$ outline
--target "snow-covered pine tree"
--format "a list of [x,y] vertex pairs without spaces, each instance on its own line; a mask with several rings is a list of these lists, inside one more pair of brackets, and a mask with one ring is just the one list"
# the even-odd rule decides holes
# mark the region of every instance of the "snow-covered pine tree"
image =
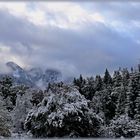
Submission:
[[96,91],[100,91],[103,90],[103,81],[100,75],[96,75],[95,80],[95,89]]
[[140,120],[140,74],[138,71],[137,80],[137,89],[136,93],[137,91],[137,96],[135,102],[135,114],[136,112],[135,117],[139,122]]
[[29,101],[31,102],[33,106],[37,106],[43,99],[44,97],[43,91],[41,90],[35,90],[32,95],[32,99]]
[[120,89],[119,87],[117,91],[118,95],[117,93],[118,97],[116,104],[116,116],[119,116],[126,113],[125,110],[126,112],[126,96],[127,98],[126,94],[127,90],[126,92],[126,88],[123,84],[122,82]]
[[10,137],[11,135],[11,133],[10,128],[12,123],[10,115],[7,109],[6,108],[5,104],[3,100],[3,98],[4,97],[0,96],[0,138],[1,136],[6,137]]
[[122,82],[124,87],[127,87],[129,83],[130,75],[128,70],[126,69],[128,68],[125,68],[121,71],[122,75]]
[[73,84],[76,86],[77,86],[78,89],[81,94],[85,94],[83,92],[83,88],[85,85],[86,81],[80,73],[80,77],[78,79],[74,78]]
[[112,97],[111,92],[112,94],[112,89],[110,88],[106,89],[102,92],[105,92],[104,95],[105,93],[105,97],[103,101],[103,110],[105,114],[106,123],[110,123],[108,122],[115,116],[116,104]]
[[99,115],[104,121],[105,122],[106,121],[104,109],[105,109],[104,106],[105,100],[104,102],[106,95],[106,93],[102,91],[96,91],[90,104],[91,107],[97,115]]
[[108,89],[105,89],[101,91],[97,91],[94,96],[91,103],[92,105],[93,110],[104,120],[104,122],[108,124],[111,119],[115,116],[115,113],[116,105],[112,98],[112,94],[111,96],[112,90],[110,88],[106,88]]
[[106,87],[109,86],[111,86],[112,82],[112,79],[110,74],[108,70],[106,69],[103,79],[103,81]]
[[134,118],[135,112],[136,114],[135,109],[136,105],[135,101],[138,95],[138,87],[137,83],[138,85],[137,79],[138,81],[137,76],[133,75],[135,76],[131,76],[130,81],[128,86],[127,97],[126,112],[127,112],[129,117]]
[[93,77],[89,77],[91,78],[87,78],[86,81],[86,82],[83,88],[82,87],[83,92],[83,96],[84,95],[86,99],[91,100],[92,100],[93,97],[95,93],[95,82]]
[[120,71],[114,71],[113,80],[113,86],[116,87],[120,87],[122,82],[122,77],[120,73]]
[[138,95],[135,101],[136,106],[135,104],[135,110],[136,114],[135,115],[135,120],[136,118],[139,122],[140,120],[140,89],[136,92],[138,92]]
[[32,98],[32,94],[34,93],[31,93],[35,90],[32,91],[32,89],[29,89],[25,91],[25,90],[22,89],[17,92],[16,105],[13,111],[12,112],[13,128],[14,129],[12,129],[14,133],[18,133],[23,132],[24,128],[24,124],[23,126],[25,120],[28,113],[32,107],[32,103],[30,102]]
[[7,76],[3,77],[3,78],[0,82],[0,90],[4,99],[5,99],[9,96],[11,87],[12,87],[12,79],[8,76]]
[[117,92],[118,100],[117,98],[116,107],[117,105],[116,110],[116,116],[119,116],[126,113],[127,99],[127,95],[126,95],[128,91],[128,85],[130,76],[129,74],[129,70],[128,72],[127,68],[123,68],[125,69],[121,70],[121,76],[122,74],[121,78],[122,77],[119,83],[120,85],[120,86],[116,88],[116,87],[112,90],[116,90],[114,91]]

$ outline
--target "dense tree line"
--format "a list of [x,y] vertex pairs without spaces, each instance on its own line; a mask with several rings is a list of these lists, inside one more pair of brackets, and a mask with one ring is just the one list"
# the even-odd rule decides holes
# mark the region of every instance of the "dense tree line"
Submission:
[[25,134],[32,137],[100,137],[129,137],[140,136],[140,66],[139,64],[137,70],[133,70],[132,67],[130,72],[126,68],[117,70],[112,74],[106,69],[103,76],[98,75],[86,78],[81,75],[77,78],[74,78],[73,83],[67,85],[63,82],[57,83],[50,83],[46,89],[44,90],[33,88],[23,85],[15,85],[10,77],[6,76],[0,80],[0,131],[0,136],[7,137],[11,136],[14,134],[22,135]]
[[[132,67],[130,73],[127,69],[127,68],[122,69],[120,68],[116,72],[115,70],[112,77],[107,69],[106,70],[103,77],[99,75],[95,76],[95,78],[92,77],[88,78],[83,78],[82,74],[78,79],[74,78],[73,82],[76,87],[82,95],[84,95],[86,99],[90,100],[90,101],[95,112],[97,114],[104,120],[104,125],[106,129],[106,131],[108,127],[110,133],[113,133],[107,135],[107,133],[104,129],[105,135],[103,136],[110,137],[112,136],[117,137],[122,136],[126,137],[130,137],[138,134],[140,131],[139,127],[138,127],[136,131],[134,131],[136,126],[140,126],[139,125],[140,121],[140,65],[138,65],[138,69],[134,71]],[[126,127],[132,123],[131,127],[127,130]],[[126,122],[124,126],[123,121]],[[116,129],[119,127],[119,130]],[[122,118],[123,120],[122,122],[121,123]],[[112,128],[110,127],[114,127],[114,129]]]

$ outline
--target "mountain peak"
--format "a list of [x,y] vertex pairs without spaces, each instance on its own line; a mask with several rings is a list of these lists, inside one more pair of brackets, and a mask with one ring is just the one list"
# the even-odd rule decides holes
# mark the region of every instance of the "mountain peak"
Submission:
[[53,83],[58,82],[62,80],[62,75],[60,71],[56,69],[46,69],[46,70],[44,73],[42,69],[37,67],[38,68],[32,68],[29,70],[24,69],[15,63],[11,61],[9,62],[7,62],[6,65],[12,70],[10,74],[14,79],[16,84],[24,84],[33,86],[42,87],[47,87],[48,83]]
[[10,61],[5,64],[13,70],[16,71],[18,69],[19,70],[23,70],[20,66],[15,63],[11,61]]

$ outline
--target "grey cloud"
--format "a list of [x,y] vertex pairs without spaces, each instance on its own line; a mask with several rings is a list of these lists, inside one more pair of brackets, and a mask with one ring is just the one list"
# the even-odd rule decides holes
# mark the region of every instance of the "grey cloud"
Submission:
[[106,67],[108,67],[110,71],[120,66],[129,67],[134,64],[137,60],[140,54],[140,49],[138,44],[131,38],[123,36],[114,30],[114,29],[107,26],[102,23],[95,23],[83,24],[83,28],[78,31],[70,29],[63,29],[56,27],[51,26],[47,27],[36,26],[31,23],[25,19],[15,17],[5,11],[0,11],[0,18],[4,20],[0,20],[0,43],[10,46],[10,54],[21,57],[21,61],[23,61],[29,65],[33,66],[40,66],[44,68],[51,67],[60,69],[66,75],[78,75],[81,73],[85,75],[99,74],[103,73]]
[[112,1],[111,3],[111,1],[105,2],[100,2],[94,1],[96,2],[81,3],[81,5],[84,9],[85,8],[90,11],[97,12],[101,13],[103,15],[110,20],[118,20],[127,22],[131,20],[140,20],[140,14],[137,13],[140,13],[140,3],[135,1],[133,2],[129,1],[129,2]]

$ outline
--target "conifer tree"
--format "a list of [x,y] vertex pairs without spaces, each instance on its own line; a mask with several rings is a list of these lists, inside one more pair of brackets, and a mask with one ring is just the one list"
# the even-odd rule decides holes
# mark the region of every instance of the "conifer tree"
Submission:
[[138,95],[138,89],[136,77],[131,77],[131,79],[128,87],[127,98],[127,110],[126,110],[128,114],[129,117],[134,118],[134,116],[136,112],[135,113],[135,108],[136,106],[135,101]]
[[138,72],[140,72],[140,62],[138,65]]
[[83,93],[86,99],[91,100],[92,100],[93,97],[95,93],[95,86],[94,88],[95,82],[93,77],[89,77],[91,78],[87,78],[86,83],[83,89]]
[[3,98],[5,99],[10,95],[10,91],[12,86],[12,79],[10,77],[6,76],[7,77],[3,77],[3,78],[0,82],[0,88]]
[[86,81],[82,76],[80,73],[80,77],[78,79],[74,78],[74,82],[73,80],[74,85],[78,87],[79,92],[82,94],[84,94],[83,89],[83,88],[85,85]]
[[137,94],[136,92],[137,96],[135,102],[135,111],[136,115],[135,113],[135,118],[139,120],[140,122],[140,78],[139,71],[137,77],[136,75],[137,83],[137,89],[136,90]]
[[136,115],[135,113],[135,118],[139,120],[137,121],[140,121],[140,88],[138,91],[138,95],[135,102],[136,106],[135,105],[135,109]]
[[95,90],[97,91],[101,91],[103,88],[103,83],[102,79],[100,75],[97,75],[95,79]]
[[128,70],[126,69],[128,68],[126,68],[122,70],[122,82],[124,87],[128,86],[130,75]]
[[112,84],[112,80],[111,75],[110,75],[108,70],[106,68],[105,74],[103,80],[104,84],[107,86],[111,85]]
[[121,86],[122,78],[122,77],[119,71],[115,71],[113,77],[113,85],[114,87],[118,87]]
[[122,84],[119,91],[117,103],[115,104],[117,104],[116,107],[116,116],[121,116],[119,115],[125,114],[126,104],[126,89],[123,84]]
[[0,136],[6,137],[10,137],[11,135],[11,133],[10,130],[12,122],[11,124],[11,118],[9,113],[7,109],[6,108],[3,98],[3,97],[0,96]]

